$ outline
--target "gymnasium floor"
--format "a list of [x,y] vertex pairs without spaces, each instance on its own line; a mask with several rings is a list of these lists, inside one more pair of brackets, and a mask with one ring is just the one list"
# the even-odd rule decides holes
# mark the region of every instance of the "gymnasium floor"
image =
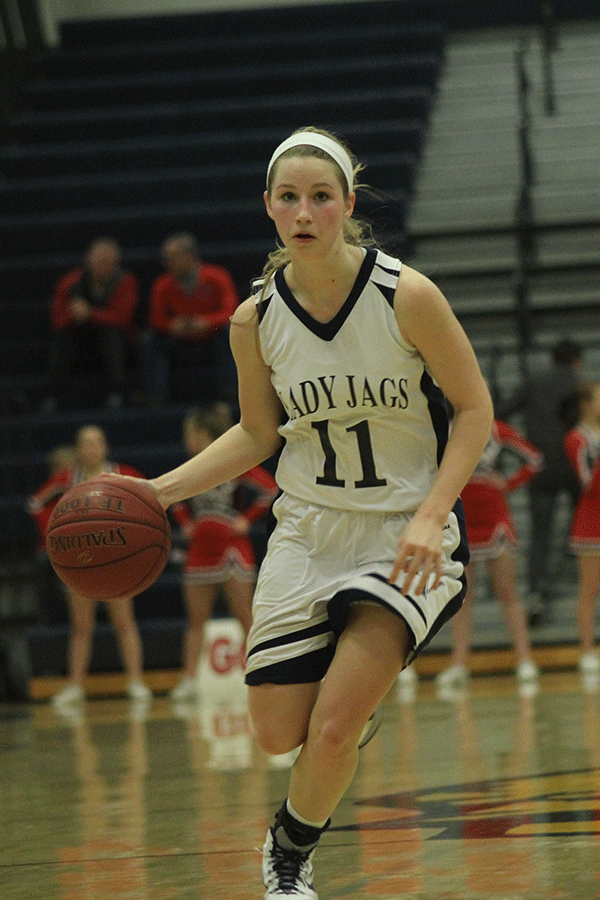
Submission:
[[[520,693],[512,675],[474,677],[465,693],[438,697],[432,679],[422,678],[414,695],[392,692],[384,702],[384,726],[362,753],[358,774],[317,854],[316,885],[321,900],[376,897],[385,900],[587,900],[600,897],[600,684],[584,683],[574,670],[543,674],[537,693]],[[261,900],[259,848],[272,814],[286,793],[290,758],[269,758],[255,746],[249,728],[242,684],[206,697],[200,704],[174,707],[166,697],[156,697],[150,706],[138,707],[123,699],[89,699],[80,715],[63,716],[43,702],[0,707],[0,780],[1,804],[0,897],[8,900]]]

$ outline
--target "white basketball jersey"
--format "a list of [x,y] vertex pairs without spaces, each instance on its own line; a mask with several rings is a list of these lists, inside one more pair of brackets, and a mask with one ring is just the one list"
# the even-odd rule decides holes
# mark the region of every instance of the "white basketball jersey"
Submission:
[[282,269],[276,272],[259,307],[261,349],[265,363],[271,367],[273,385],[289,418],[279,429],[285,441],[277,469],[277,482],[284,491],[304,501],[347,510],[383,510],[404,512],[416,509],[426,495],[435,476],[448,435],[448,420],[445,401],[419,353],[402,338],[395,318],[393,301],[402,263],[377,250],[368,249],[352,291],[334,319],[324,324],[313,319],[298,303],[286,284]]

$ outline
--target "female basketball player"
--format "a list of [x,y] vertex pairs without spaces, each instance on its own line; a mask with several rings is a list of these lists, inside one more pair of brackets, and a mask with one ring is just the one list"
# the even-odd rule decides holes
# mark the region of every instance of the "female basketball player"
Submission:
[[600,383],[586,382],[579,387],[574,398],[576,425],[567,432],[565,439],[565,451],[580,481],[582,489],[575,511],[571,531],[571,548],[578,558],[579,584],[576,605],[581,651],[579,667],[584,676],[600,677],[600,659],[594,647],[594,629],[596,606],[600,584]]
[[[184,595],[188,618],[184,641],[182,678],[171,692],[171,698],[176,701],[196,699],[198,692],[197,668],[202,646],[204,626],[214,608],[218,591],[221,586],[231,614],[238,619],[246,636],[252,623],[252,602],[256,577],[255,555],[250,536],[251,525],[268,511],[277,491],[273,477],[263,468],[257,465],[250,472],[200,495],[187,502],[175,504],[172,510],[188,541],[183,580]],[[198,454],[220,436],[231,423],[230,416],[216,407],[212,409],[190,411],[183,421],[183,436],[186,449],[191,456]],[[242,491],[247,495],[247,501],[240,507],[238,494]]]
[[[276,148],[268,167],[264,198],[268,215],[273,219],[283,248],[270,256],[257,297],[242,302],[232,318],[231,341],[239,376],[240,421],[198,456],[152,482],[165,505],[205,491],[240,474],[281,450],[276,477],[281,493],[273,508],[275,525],[258,579],[247,651],[249,705],[258,741],[272,755],[303,745],[291,772],[289,793],[267,834],[262,857],[266,900],[287,896],[314,900],[311,854],[354,775],[360,746],[374,729],[374,712],[399,675],[462,602],[467,551],[458,496],[485,448],[492,421],[492,404],[470,344],[439,290],[424,276],[368,245],[360,225],[354,218],[356,161],[341,141],[312,127],[295,133]],[[455,425],[449,437],[444,394],[456,409]]]
[[[74,485],[106,473],[141,477],[140,472],[129,466],[109,461],[107,440],[103,430],[93,424],[79,429],[76,435],[74,463],[56,472],[30,498],[28,508],[44,538],[51,512],[61,496]],[[83,597],[65,586],[71,623],[68,660],[69,684],[52,698],[55,706],[64,707],[79,703],[84,699],[84,682],[89,666],[95,617],[96,602]],[[107,603],[107,611],[116,633],[120,649],[129,678],[128,693],[133,700],[146,701],[151,697],[150,689],[142,682],[142,646],[134,614],[132,598],[120,598]]]

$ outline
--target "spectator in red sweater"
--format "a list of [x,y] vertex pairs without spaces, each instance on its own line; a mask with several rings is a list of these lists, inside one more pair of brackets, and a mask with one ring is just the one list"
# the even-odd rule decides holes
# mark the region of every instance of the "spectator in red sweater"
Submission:
[[68,403],[68,392],[77,364],[98,356],[103,374],[98,382],[107,405],[113,407],[122,406],[126,387],[127,367],[127,343],[135,334],[134,315],[138,300],[138,283],[133,273],[121,269],[121,248],[113,238],[101,237],[92,242],[86,253],[83,265],[63,276],[56,285],[51,306],[51,325],[53,333],[51,342],[48,374],[49,394],[44,403],[44,410],[51,411]]
[[211,402],[217,400],[236,401],[236,375],[228,339],[230,317],[238,305],[239,297],[232,276],[223,268],[200,260],[197,242],[192,234],[183,232],[170,236],[162,246],[162,256],[167,272],[156,279],[152,287],[148,315],[148,329],[141,337],[141,361],[143,388],[148,400],[159,403],[165,402],[173,392],[172,373],[177,370],[183,372],[188,382],[183,399]]

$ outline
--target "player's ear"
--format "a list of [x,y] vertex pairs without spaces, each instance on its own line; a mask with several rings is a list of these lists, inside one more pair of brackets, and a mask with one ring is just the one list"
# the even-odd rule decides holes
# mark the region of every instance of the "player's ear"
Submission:
[[272,208],[270,202],[269,196],[269,192],[265,189],[263,196],[266,208],[267,213],[270,218],[274,219]]
[[346,201],[345,213],[344,213],[346,220],[352,216],[354,210],[356,198],[356,192],[350,192]]

